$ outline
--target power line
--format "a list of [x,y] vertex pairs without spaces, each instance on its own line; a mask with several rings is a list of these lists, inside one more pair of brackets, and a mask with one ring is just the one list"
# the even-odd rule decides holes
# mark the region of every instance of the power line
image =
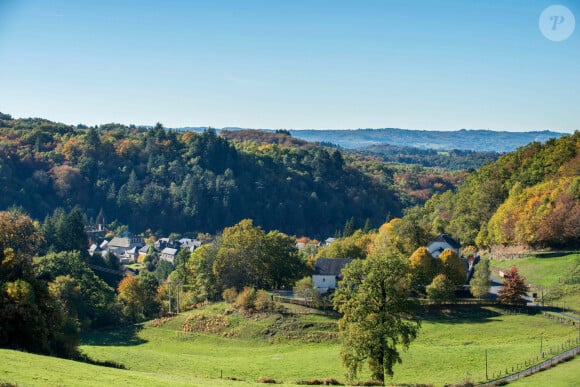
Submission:
[[94,265],[87,263],[85,265],[92,269],[100,271],[119,276],[124,277],[126,276],[126,273],[123,271],[115,270],[108,268],[100,266]]

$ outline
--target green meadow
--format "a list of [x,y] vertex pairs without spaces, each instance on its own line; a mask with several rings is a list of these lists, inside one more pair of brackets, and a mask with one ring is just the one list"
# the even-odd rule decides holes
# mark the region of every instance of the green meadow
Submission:
[[[328,317],[311,315],[300,316],[285,325],[271,316],[254,320],[234,315],[230,324],[237,337],[226,337],[229,331],[220,334],[181,333],[181,326],[189,314],[203,313],[211,315],[221,314],[224,307],[222,303],[207,308],[185,314],[159,327],[146,323],[138,329],[129,328],[122,331],[100,332],[86,337],[81,349],[93,359],[114,361],[123,364],[129,370],[186,379],[192,377],[218,381],[222,378],[234,378],[251,382],[263,377],[274,379],[279,382],[290,383],[317,378],[333,378],[344,381],[344,371],[338,359],[340,346],[337,340],[328,336],[335,331],[336,320]],[[561,349],[561,344],[578,336],[574,328],[554,322],[539,315],[504,314],[502,310],[493,308],[475,308],[431,315],[425,320],[419,337],[403,355],[403,363],[395,368],[393,383],[432,383],[438,385],[460,382],[467,378],[473,381],[485,380],[485,353],[487,349],[489,376],[523,364],[539,356],[541,338],[544,351]],[[368,375],[364,373],[360,376],[364,380]]]
[[[68,385],[83,386],[101,385],[232,386],[257,385],[260,378],[271,378],[280,383],[291,385],[304,380],[332,378],[345,382],[344,371],[338,357],[340,345],[336,335],[336,318],[311,314],[254,316],[248,317],[228,312],[226,304],[216,304],[185,313],[169,321],[153,322],[107,331],[93,332],[83,338],[81,350],[95,360],[115,362],[124,365],[125,370],[98,366],[6,350],[2,351],[3,362],[0,366],[0,381],[26,386]],[[470,380],[476,382],[485,380],[485,352],[487,351],[489,376],[519,367],[538,356],[541,338],[544,351],[559,351],[565,341],[577,339],[578,331],[572,327],[557,323],[540,315],[508,314],[503,310],[489,307],[475,308],[471,307],[428,314],[425,319],[419,337],[403,355],[403,363],[395,367],[395,376],[389,383],[429,383],[438,386]],[[185,321],[194,322],[195,329],[183,330]],[[366,371],[361,374],[361,380],[369,379]],[[202,326],[214,333],[203,333]]]
[[531,290],[537,292],[540,296],[542,289],[547,299],[546,305],[552,305],[560,307],[564,306],[576,310],[580,310],[580,254],[576,253],[570,254],[558,257],[529,257],[515,260],[495,261],[491,261],[492,268],[496,271],[509,269],[514,265],[517,267],[520,274],[526,277],[526,282],[531,285]]
[[543,387],[547,386],[554,387],[568,387],[577,386],[580,378],[580,356],[557,366],[525,378],[523,378],[509,384],[510,386],[523,387]]

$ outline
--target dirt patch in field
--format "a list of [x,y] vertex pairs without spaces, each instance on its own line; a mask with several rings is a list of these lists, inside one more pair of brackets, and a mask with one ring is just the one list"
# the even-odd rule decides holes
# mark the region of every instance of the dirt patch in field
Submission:
[[299,340],[305,342],[325,342],[334,341],[339,338],[334,325],[328,323],[320,324],[306,323],[302,321],[296,316],[278,316],[275,321],[262,332],[262,336],[267,339],[278,341],[282,339],[295,340]]
[[220,314],[216,315],[208,315],[204,313],[197,313],[189,316],[182,325],[182,331],[189,333],[219,334],[227,334],[227,332],[231,327],[230,319],[226,316]]

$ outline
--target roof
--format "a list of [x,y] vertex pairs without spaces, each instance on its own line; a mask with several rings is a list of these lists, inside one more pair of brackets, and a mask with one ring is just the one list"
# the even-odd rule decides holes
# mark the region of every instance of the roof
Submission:
[[173,248],[165,248],[160,252],[163,254],[176,255],[178,250]]
[[140,248],[139,251],[139,252],[147,254],[149,250],[150,246],[151,245],[146,244],[146,245]]
[[428,245],[429,245],[436,242],[441,242],[446,243],[452,247],[456,249],[460,249],[460,243],[454,239],[452,238],[447,234],[441,234],[435,238],[428,243]]
[[108,246],[113,247],[118,247],[129,248],[131,243],[129,238],[125,238],[115,237],[108,243]]
[[320,275],[339,276],[344,266],[353,261],[352,259],[336,258],[319,258],[316,262],[314,268],[314,275]]

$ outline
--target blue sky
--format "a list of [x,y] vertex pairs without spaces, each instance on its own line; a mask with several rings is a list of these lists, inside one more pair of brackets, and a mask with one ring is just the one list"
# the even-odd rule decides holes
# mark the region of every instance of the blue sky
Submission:
[[[492,0],[373,1],[309,0],[216,0],[194,1],[164,0],[34,1],[0,0],[0,111],[19,117],[41,117],[67,123],[101,124],[111,122],[151,125],[159,121],[168,127],[191,126],[237,126],[255,128],[394,128],[453,130],[464,128],[517,131],[549,129],[568,133],[580,127],[580,1]],[[541,11],[553,4],[563,4],[575,14],[577,25],[573,36],[557,43],[544,37],[537,26]]]

